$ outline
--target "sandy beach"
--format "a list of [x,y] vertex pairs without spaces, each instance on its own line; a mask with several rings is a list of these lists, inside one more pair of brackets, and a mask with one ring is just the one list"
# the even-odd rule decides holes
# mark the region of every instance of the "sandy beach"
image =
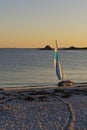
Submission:
[[0,89],[0,130],[86,130],[87,128],[87,85],[83,85],[81,86],[70,87],[66,87],[60,88],[62,87],[50,88],[39,88],[33,89],[19,88],[21,89],[13,88],[15,89],[8,88],[4,89]]

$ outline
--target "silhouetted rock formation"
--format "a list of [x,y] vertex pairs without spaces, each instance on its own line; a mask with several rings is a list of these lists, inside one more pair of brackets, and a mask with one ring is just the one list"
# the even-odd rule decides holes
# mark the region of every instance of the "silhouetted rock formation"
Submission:
[[63,48],[61,49],[68,50],[86,50],[87,48],[87,47],[81,48],[72,46],[68,48]]
[[38,49],[41,50],[53,50],[53,48],[52,48],[48,45],[47,45],[43,48]]

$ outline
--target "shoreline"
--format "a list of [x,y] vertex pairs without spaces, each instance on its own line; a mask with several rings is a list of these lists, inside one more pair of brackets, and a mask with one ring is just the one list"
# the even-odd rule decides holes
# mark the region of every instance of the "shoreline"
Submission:
[[12,87],[14,86],[10,87],[12,86],[8,87],[10,86],[4,87],[0,87],[0,90],[25,90],[38,89],[56,89],[54,88],[61,89],[67,89],[67,88],[71,89],[74,88],[72,89],[77,88],[82,88],[80,87],[84,88],[82,87],[87,87],[87,82],[83,82],[81,83],[74,83],[73,85],[69,86],[70,85],[64,86],[58,86],[58,84],[52,85],[53,86],[49,85],[37,86],[16,86]]

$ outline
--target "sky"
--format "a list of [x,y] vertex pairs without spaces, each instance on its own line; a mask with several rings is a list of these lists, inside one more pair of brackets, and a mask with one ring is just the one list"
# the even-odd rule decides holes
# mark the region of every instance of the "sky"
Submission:
[[68,47],[74,45],[72,46],[81,47],[87,47],[87,0],[0,0],[0,48],[6,48],[10,47],[21,48],[32,48],[45,47],[43,46],[49,45],[54,48],[55,40],[57,40],[60,47]]

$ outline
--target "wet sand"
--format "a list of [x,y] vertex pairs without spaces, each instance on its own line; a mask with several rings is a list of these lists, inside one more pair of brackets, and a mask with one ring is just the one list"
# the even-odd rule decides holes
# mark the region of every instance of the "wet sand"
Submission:
[[60,87],[52,88],[47,88],[39,89],[41,88],[33,89],[24,89],[26,88],[20,89],[22,88],[18,89],[0,89],[0,130],[86,130],[87,128],[87,85],[83,86],[76,87],[72,87],[58,88]]

